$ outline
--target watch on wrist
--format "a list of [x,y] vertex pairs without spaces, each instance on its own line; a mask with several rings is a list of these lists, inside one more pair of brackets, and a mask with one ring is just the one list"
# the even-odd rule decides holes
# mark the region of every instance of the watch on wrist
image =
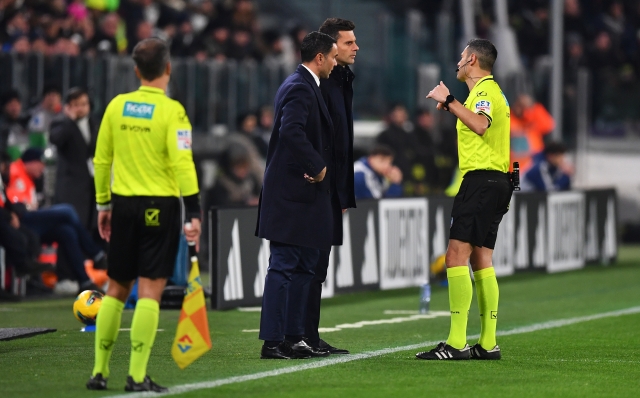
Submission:
[[445,103],[444,101],[443,106],[448,112],[449,110],[449,104],[455,101],[455,97],[453,95],[449,94],[446,98]]

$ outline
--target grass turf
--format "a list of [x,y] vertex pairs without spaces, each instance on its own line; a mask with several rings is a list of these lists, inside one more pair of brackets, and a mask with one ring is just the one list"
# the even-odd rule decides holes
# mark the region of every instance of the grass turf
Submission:
[[[310,370],[186,393],[187,397],[212,396],[310,396],[417,396],[431,394],[450,396],[635,396],[640,374],[640,351],[636,339],[640,324],[639,314],[597,320],[537,332],[499,337],[504,360],[491,362],[432,362],[415,360],[412,350]],[[128,368],[129,332],[121,332],[112,357],[108,392],[87,391],[84,385],[93,367],[93,333],[79,333],[80,325],[71,314],[72,298],[54,300],[0,305],[0,327],[54,327],[58,333],[0,343],[0,389],[3,397],[63,396],[68,397],[104,396],[121,393]],[[596,314],[640,305],[640,247],[621,248],[618,264],[608,267],[592,266],[580,271],[558,274],[525,274],[499,279],[501,297],[498,330],[504,330],[551,320]],[[162,311],[159,331],[148,371],[158,382],[169,386],[217,379],[300,365],[311,361],[266,361],[258,359],[260,346],[256,333],[240,332],[259,328],[259,312],[208,312],[214,349],[184,371],[180,371],[171,359],[170,352],[178,315],[178,311]],[[429,319],[343,330],[323,335],[329,342],[357,353],[447,338],[449,322],[447,317]],[[404,315],[384,315],[384,310],[415,310],[418,304],[418,288],[394,291],[360,293],[323,301],[322,327],[365,320],[386,319]],[[448,301],[446,288],[433,288],[432,310],[448,310]],[[476,301],[471,306],[468,331],[471,335],[480,332]],[[124,311],[122,328],[130,327],[132,311]]]

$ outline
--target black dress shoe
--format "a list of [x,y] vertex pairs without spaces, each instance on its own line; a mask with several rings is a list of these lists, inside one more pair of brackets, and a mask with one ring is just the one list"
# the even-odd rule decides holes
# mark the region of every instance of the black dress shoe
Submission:
[[291,349],[296,353],[307,358],[314,357],[326,357],[330,355],[329,351],[312,347],[303,340],[291,346]]
[[268,347],[265,345],[263,345],[261,351],[261,359],[292,359],[290,354],[280,349],[280,345],[273,347]]
[[159,385],[152,380],[149,376],[145,376],[142,383],[136,383],[131,376],[128,376],[125,387],[125,391],[132,392],[139,392],[148,391],[161,393],[170,391],[165,387]]
[[320,339],[318,344],[318,348],[322,350],[328,351],[331,354],[350,354],[349,350],[337,348],[332,346],[326,342],[324,340]]

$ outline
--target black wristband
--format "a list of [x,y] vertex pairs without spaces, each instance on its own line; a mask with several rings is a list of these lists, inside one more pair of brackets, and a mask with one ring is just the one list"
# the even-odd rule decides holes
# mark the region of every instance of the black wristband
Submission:
[[445,102],[444,101],[443,106],[448,112],[449,110],[449,104],[456,100],[454,96],[450,94],[450,95],[447,96]]
[[194,218],[201,219],[200,193],[189,196],[184,196],[183,199],[186,211],[186,217],[187,221],[188,221]]

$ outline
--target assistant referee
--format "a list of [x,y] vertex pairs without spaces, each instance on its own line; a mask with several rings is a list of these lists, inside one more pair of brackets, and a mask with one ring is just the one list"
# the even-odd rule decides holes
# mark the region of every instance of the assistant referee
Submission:
[[141,80],[141,86],[137,91],[117,96],[108,105],[99,130],[94,161],[96,197],[99,211],[98,220],[100,235],[110,243],[108,258],[109,286],[97,318],[95,342],[95,367],[86,388],[94,390],[106,389],[109,375],[109,361],[118,333],[124,304],[130,293],[134,280],[138,277],[138,298],[131,326],[131,358],[125,391],[168,391],[147,377],[146,370],[159,319],[159,302],[168,277],[172,275],[179,242],[181,223],[180,195],[183,199],[190,226],[184,228],[187,240],[197,242],[200,234],[200,216],[199,191],[191,147],[191,125],[182,105],[165,94],[170,79],[171,69],[168,44],[160,39],[146,39],[135,45],[132,56],[137,77]]
[[[450,111],[458,118],[457,125],[460,169],[464,176],[460,189],[454,201],[449,245],[446,255],[451,321],[449,338],[430,351],[416,354],[417,358],[430,360],[501,359],[501,351],[496,342],[496,329],[499,291],[492,260],[499,224],[508,208],[512,192],[512,187],[509,175],[510,137],[510,110],[508,101],[490,73],[497,58],[497,50],[490,41],[482,39],[472,39],[462,53],[457,70],[457,79],[467,84],[470,92],[464,104],[456,100],[442,82],[431,91],[427,97],[438,101],[437,109]],[[473,269],[481,320],[481,334],[478,343],[471,347],[467,344],[466,333],[468,314],[472,298],[472,284],[468,269],[469,261]]]

